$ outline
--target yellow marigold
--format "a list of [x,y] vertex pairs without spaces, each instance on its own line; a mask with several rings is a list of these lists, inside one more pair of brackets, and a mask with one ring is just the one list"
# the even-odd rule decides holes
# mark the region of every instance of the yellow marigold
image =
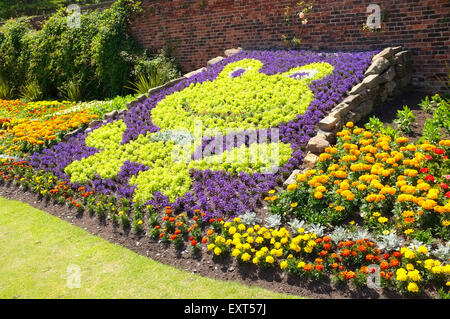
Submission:
[[354,123],[350,121],[346,123],[346,127],[352,128],[353,126],[354,128]]
[[437,143],[441,146],[445,146],[449,147],[450,145],[450,140],[442,140]]
[[406,137],[400,137],[396,139],[396,142],[400,144],[406,143],[410,140]]
[[417,284],[413,282],[412,282],[408,284],[407,288],[409,292],[417,293],[419,290],[419,288]]
[[430,210],[435,206],[438,205],[436,204],[438,203],[433,200],[426,200],[422,203],[421,207],[425,209]]
[[314,195],[315,198],[318,199],[322,199],[323,197],[323,193],[321,192],[315,192]]
[[266,257],[265,260],[267,263],[271,264],[275,261],[273,257],[269,255],[269,256]]
[[295,191],[297,188],[297,184],[290,184],[287,186],[287,190],[290,191]]

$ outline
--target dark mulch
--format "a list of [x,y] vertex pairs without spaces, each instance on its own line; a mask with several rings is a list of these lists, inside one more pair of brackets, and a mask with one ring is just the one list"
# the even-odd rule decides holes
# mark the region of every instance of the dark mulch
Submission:
[[[83,229],[90,233],[101,237],[110,242],[122,245],[139,254],[168,265],[207,277],[222,280],[237,281],[247,285],[256,285],[273,291],[313,298],[323,299],[338,298],[405,298],[399,294],[386,289],[376,290],[366,288],[360,289],[350,286],[337,285],[327,280],[320,282],[304,279],[285,273],[278,269],[264,270],[252,265],[241,265],[231,258],[219,258],[211,256],[204,245],[201,252],[194,254],[188,246],[183,250],[177,250],[171,245],[161,243],[151,239],[144,234],[139,236],[132,231],[125,231],[120,227],[114,226],[109,220],[101,221],[96,217],[85,213],[80,215],[73,209],[42,200],[35,194],[10,185],[0,185],[0,195],[7,198],[27,203],[34,207],[47,212]],[[378,117],[384,122],[391,124],[396,117],[396,112],[404,105],[408,105],[413,111],[417,119],[413,126],[412,138],[417,138],[421,131],[425,120],[429,115],[422,111],[418,105],[425,94],[419,92],[411,91],[385,103],[372,114]],[[428,291],[419,298],[436,298],[436,291]],[[368,117],[359,122],[364,123],[368,121]],[[265,211],[260,213],[265,216]]]
[[430,95],[411,88],[402,94],[384,103],[375,109],[372,114],[362,119],[358,124],[361,126],[369,121],[369,117],[375,116],[379,118],[386,126],[389,125],[396,129],[398,128],[394,121],[397,117],[397,111],[402,109],[405,104],[410,108],[416,118],[415,122],[411,126],[411,133],[407,134],[401,133],[402,136],[407,136],[412,143],[420,139],[426,119],[432,117],[432,115],[424,111],[419,105],[423,98]]

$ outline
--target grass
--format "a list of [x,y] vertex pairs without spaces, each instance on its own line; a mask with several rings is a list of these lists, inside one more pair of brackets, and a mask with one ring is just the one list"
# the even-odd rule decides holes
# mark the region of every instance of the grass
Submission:
[[[0,298],[175,298],[179,299],[190,298],[295,298],[295,296],[284,295],[256,287],[249,287],[236,282],[212,280],[174,268],[137,254],[121,246],[107,242],[101,238],[90,234],[84,230],[47,213],[20,202],[10,200],[0,197]],[[80,270],[80,288],[69,288],[68,284],[77,282],[68,280],[68,275],[75,274],[70,265],[76,265]]]

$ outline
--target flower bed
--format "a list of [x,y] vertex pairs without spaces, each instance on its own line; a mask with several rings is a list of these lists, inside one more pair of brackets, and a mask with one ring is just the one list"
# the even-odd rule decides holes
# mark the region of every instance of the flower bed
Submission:
[[[51,172],[75,187],[83,186],[91,191],[103,193],[134,200],[141,205],[150,204],[159,209],[170,204],[174,210],[184,210],[190,212],[200,208],[208,217],[238,215],[257,206],[264,194],[282,180],[303,158],[302,148],[315,133],[315,124],[342,98],[343,94],[362,78],[374,52],[358,53],[314,53],[303,51],[249,51],[236,54],[195,75],[151,96],[145,102],[127,111],[122,120],[108,123],[98,130],[83,133],[65,143],[61,143],[34,155],[30,161],[35,168]],[[226,134],[226,127],[247,133],[246,140],[224,146],[222,152],[212,148],[210,158],[231,157],[238,147],[248,154],[259,151],[259,147],[278,147],[280,151],[280,169],[274,174],[265,174],[272,166],[261,160],[251,163],[248,155],[240,165],[213,165],[202,156],[216,140],[218,132]],[[187,147],[191,162],[173,162],[166,159],[174,150],[183,149],[185,135],[195,139],[195,121],[201,121],[204,129],[202,139],[197,139]],[[256,147],[249,134],[269,131],[267,141]],[[279,129],[279,140],[272,138],[270,132],[274,128]],[[127,172],[127,178],[117,178],[123,172]],[[189,134],[178,134],[181,129]],[[107,136],[116,136],[111,140]]]

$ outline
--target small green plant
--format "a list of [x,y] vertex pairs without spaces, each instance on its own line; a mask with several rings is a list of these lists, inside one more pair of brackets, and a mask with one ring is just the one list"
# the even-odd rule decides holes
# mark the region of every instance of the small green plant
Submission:
[[383,128],[383,122],[378,118],[374,116],[369,118],[369,122],[365,124],[365,128],[372,131],[377,132],[381,131]]
[[10,87],[7,82],[2,81],[0,84],[0,99],[7,99],[11,98],[12,94],[12,91]]
[[419,104],[420,108],[421,106],[423,110],[428,113],[432,113],[433,111],[433,104],[430,100],[428,96],[426,96]]
[[80,85],[74,81],[69,81],[63,90],[62,95],[63,93],[63,97],[69,101],[77,102],[82,100],[82,95]]
[[21,92],[21,97],[26,100],[29,101],[37,101],[41,99],[42,97],[42,92],[39,85],[36,81],[32,81],[23,86]]
[[412,123],[414,123],[415,119],[414,115],[407,105],[404,105],[402,110],[398,110],[397,113],[397,119],[394,120],[394,123],[397,124],[398,128],[403,132],[408,134],[411,133],[411,127]]
[[422,142],[426,140],[434,143],[438,142],[441,138],[441,128],[438,122],[432,118],[428,118],[430,119],[427,119],[424,125],[422,136],[420,140]]
[[150,89],[164,84],[169,80],[167,73],[161,72],[154,66],[147,71],[148,75],[141,73],[137,75],[137,80],[133,82],[129,82],[130,87],[124,87],[134,91],[138,94],[147,94]]

